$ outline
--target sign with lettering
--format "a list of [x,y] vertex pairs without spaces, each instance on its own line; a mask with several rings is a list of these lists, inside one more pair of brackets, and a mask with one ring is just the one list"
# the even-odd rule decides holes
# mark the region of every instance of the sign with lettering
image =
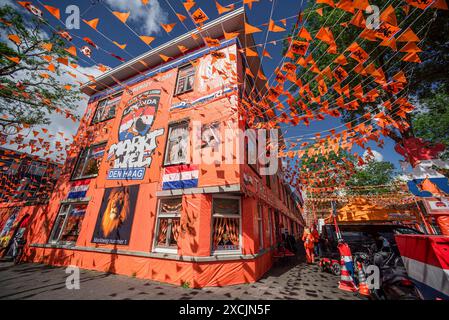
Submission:
[[118,132],[118,142],[114,144],[109,148],[108,155],[108,160],[113,160],[113,167],[108,171],[107,180],[143,180],[146,168],[150,166],[152,161],[152,155],[157,146],[156,138],[164,134],[164,129],[150,130],[155,119],[159,105],[161,89],[153,89],[142,93],[129,100],[124,109]]

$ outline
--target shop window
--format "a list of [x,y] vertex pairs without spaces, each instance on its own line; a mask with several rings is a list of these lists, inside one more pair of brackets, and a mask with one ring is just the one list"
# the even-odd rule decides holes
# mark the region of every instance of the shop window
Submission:
[[260,204],[258,204],[257,217],[258,228],[259,240],[259,250],[262,250],[264,246],[263,235],[264,237],[263,226],[263,206]]
[[97,106],[95,113],[93,117],[92,124],[94,124],[108,120],[112,119],[116,116],[116,111],[120,102],[122,94],[122,92],[119,93],[111,96],[107,98],[100,101]]
[[101,162],[102,158],[104,154],[106,143],[96,145],[83,149],[80,154],[72,176],[72,180],[76,179],[80,179],[84,178],[97,176]]
[[240,252],[240,227],[241,221],[240,202],[240,198],[236,197],[214,197],[213,200],[212,224],[213,228],[212,233],[212,248],[215,253]]
[[159,203],[159,208],[157,222],[156,226],[155,247],[155,251],[163,251],[176,252],[177,248],[178,240],[180,229],[180,218],[182,210],[182,198],[171,198],[161,199]]
[[184,93],[193,90],[195,75],[195,67],[191,64],[189,64],[185,66],[178,69],[178,73],[177,80],[176,89],[175,93],[176,95]]
[[182,122],[175,124],[169,125],[168,134],[168,139],[166,147],[165,158],[164,164],[169,165],[185,163],[187,162],[188,140],[189,137],[188,122]]
[[74,244],[77,240],[78,236],[80,232],[82,221],[85,215],[87,204],[85,203],[79,203],[75,204],[66,204],[62,205],[59,212],[54,224],[51,234],[49,242],[53,243]]

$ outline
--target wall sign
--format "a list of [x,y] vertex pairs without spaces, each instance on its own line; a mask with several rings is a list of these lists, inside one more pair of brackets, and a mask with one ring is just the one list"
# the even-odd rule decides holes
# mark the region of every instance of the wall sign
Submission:
[[105,189],[105,191],[98,216],[92,240],[93,243],[128,245],[132,227],[139,186],[134,184],[133,186],[109,188]]
[[118,142],[110,147],[108,154],[108,160],[114,160],[113,166],[108,172],[107,180],[142,180],[145,175],[146,168],[150,166],[152,161],[152,155],[157,146],[156,138],[164,134],[164,129],[150,130],[154,122],[159,105],[161,90],[157,89],[153,89],[140,94],[128,101],[124,109],[118,133]]

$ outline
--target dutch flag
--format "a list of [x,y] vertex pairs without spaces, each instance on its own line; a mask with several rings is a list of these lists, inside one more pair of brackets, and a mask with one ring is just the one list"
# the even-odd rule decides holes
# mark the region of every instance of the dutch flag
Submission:
[[177,165],[164,168],[164,172],[162,181],[163,183],[162,190],[178,189],[192,188],[198,186],[198,181],[199,171],[197,165]]
[[90,180],[80,180],[71,184],[71,188],[68,194],[68,199],[75,199],[84,198],[86,195],[87,191],[89,187]]

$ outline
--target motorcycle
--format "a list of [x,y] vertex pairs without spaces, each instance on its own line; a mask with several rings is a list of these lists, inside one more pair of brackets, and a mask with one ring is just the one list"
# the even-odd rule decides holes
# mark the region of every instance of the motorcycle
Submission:
[[400,257],[390,248],[387,250],[377,250],[376,245],[366,246],[367,252],[356,252],[354,255],[354,263],[356,266],[359,261],[362,266],[362,270],[366,275],[367,267],[373,265],[377,266],[380,272],[379,287],[371,289],[372,297],[377,300],[418,300],[421,298],[419,293],[408,276],[405,268]]

